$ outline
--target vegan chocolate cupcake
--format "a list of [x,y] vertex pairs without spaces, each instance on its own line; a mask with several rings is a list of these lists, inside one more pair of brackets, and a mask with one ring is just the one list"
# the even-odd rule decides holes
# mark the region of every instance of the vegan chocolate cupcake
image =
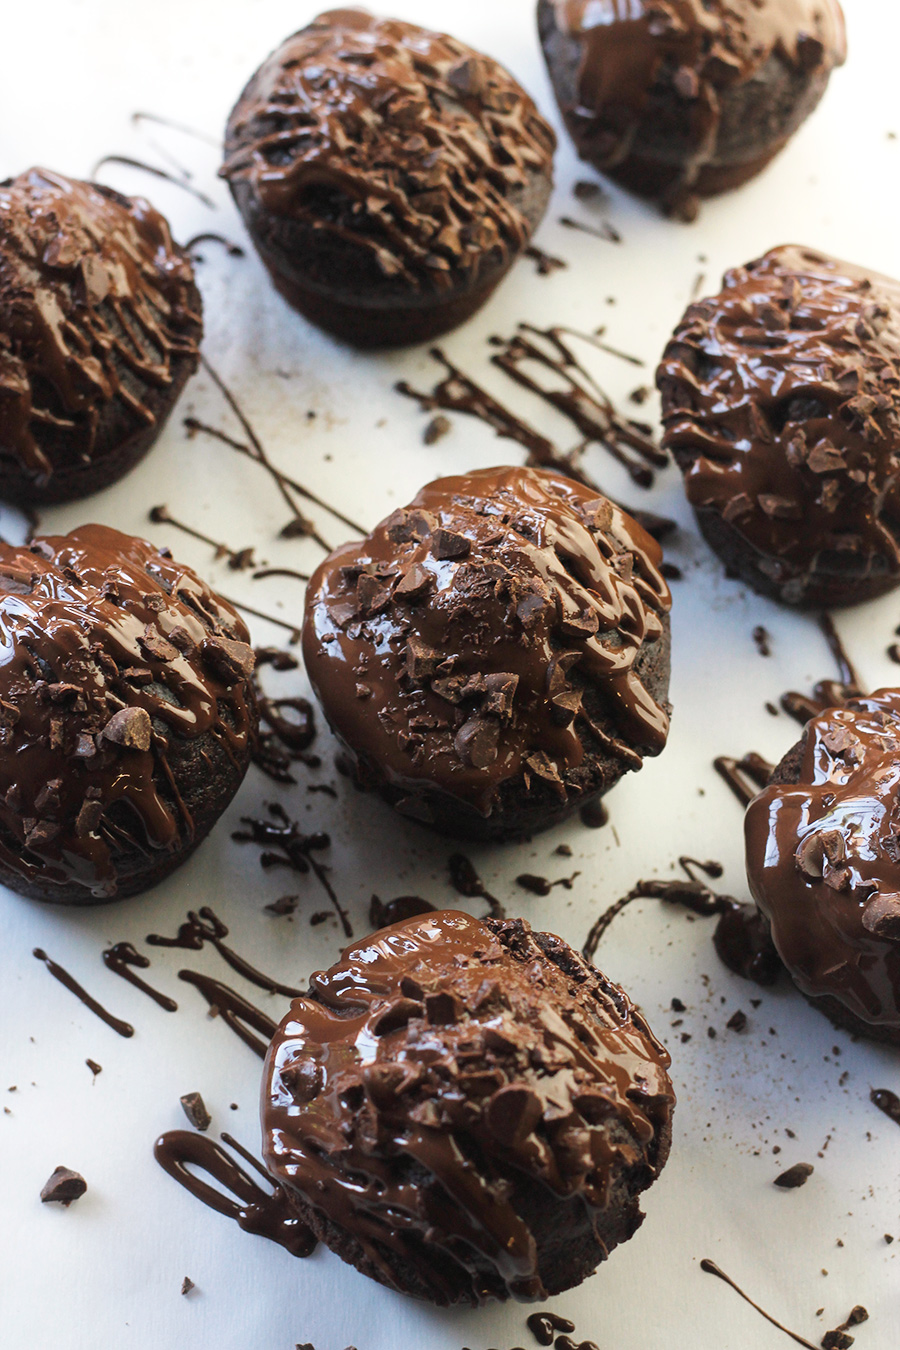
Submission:
[[667,347],[656,377],[663,399],[664,444],[676,457],[702,533],[731,571],[761,593],[790,604],[809,606],[847,605],[878,596],[900,583],[900,282],[799,246],[785,246],[725,275],[721,293],[690,306]]
[[551,188],[555,135],[526,93],[502,66],[453,38],[352,8],[326,12],[282,44],[252,77],[231,114],[226,132],[224,174],[253,241],[279,290],[294,307],[318,325],[361,347],[423,341],[458,325],[482,305],[528,243],[546,208]]
[[251,677],[255,658],[244,625],[232,608],[166,551],[106,527],[89,524],[63,537],[37,538],[29,546],[0,545],[0,632],[4,649],[0,670],[0,882],[31,898],[69,904],[89,904],[125,897],[153,885],[184,861],[212,828],[243,780],[258,719]]
[[102,186],[34,169],[0,185],[0,497],[28,506],[72,500],[111,485],[133,467],[158,437],[187,379],[196,370],[202,327],[202,303],[188,255],[173,243],[166,220],[142,198],[128,198]]
[[645,0],[623,6],[618,0],[538,0],[538,27],[557,101],[580,157],[638,194],[657,199],[672,213],[690,219],[697,213],[697,199],[737,187],[761,171],[784,146],[818,104],[833,68],[845,62],[846,46],[843,15],[837,0]]
[[396,511],[362,540],[344,545],[322,563],[308,586],[303,641],[306,669],[327,718],[352,760],[360,786],[376,789],[398,812],[446,833],[480,839],[510,839],[549,827],[612,787],[624,773],[663,749],[668,734],[669,591],[659,571],[660,549],[636,522],[594,490],[545,470],[498,468],[438,480],[423,489],[406,509]]
[[887,689],[826,711],[809,721],[799,743],[782,759],[769,784],[749,806],[745,824],[747,872],[752,895],[770,928],[776,949],[801,992],[838,1026],[878,1041],[900,1046],[900,691]]
[[669,1057],[624,993],[558,937],[533,931],[523,920],[481,922],[461,912],[445,911],[395,925],[348,949],[335,967],[312,976],[308,996],[295,1000],[268,1048],[262,1092],[263,1150],[267,1167],[306,1224],[343,1259],[390,1288],[442,1305],[540,1299],[579,1284],[643,1222],[638,1196],[656,1180],[669,1154],[674,1096],[668,1075]]

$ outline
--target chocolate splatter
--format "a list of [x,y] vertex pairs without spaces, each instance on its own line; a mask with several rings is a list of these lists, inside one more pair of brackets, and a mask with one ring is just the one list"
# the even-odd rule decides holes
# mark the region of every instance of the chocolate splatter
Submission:
[[552,1346],[556,1332],[570,1333],[575,1331],[575,1324],[570,1320],[550,1312],[537,1312],[530,1315],[526,1320],[526,1326],[540,1346]]
[[700,1263],[701,1269],[705,1272],[714,1275],[728,1285],[743,1299],[771,1324],[783,1332],[798,1344],[809,1350],[818,1350],[820,1349],[798,1334],[790,1330],[768,1313],[742,1290],[733,1279],[726,1274],[711,1259],[705,1258]]
[[[193,1195],[209,1207],[235,1220],[242,1229],[276,1242],[297,1257],[308,1257],[316,1247],[316,1241],[308,1227],[292,1212],[285,1193],[279,1187],[272,1191],[263,1190],[250,1176],[218,1143],[204,1135],[179,1130],[160,1135],[154,1146],[154,1157],[163,1169]],[[188,1165],[201,1170],[232,1194],[233,1199],[188,1170]],[[221,1136],[244,1157],[249,1157],[228,1135]],[[257,1170],[266,1175],[258,1165]]]
[[316,854],[330,847],[330,838],[325,832],[304,833],[297,822],[292,822],[280,805],[273,803],[267,806],[271,819],[242,818],[242,823],[247,826],[246,830],[233,833],[232,838],[239,843],[250,842],[265,846],[259,860],[264,870],[273,867],[287,867],[301,875],[313,874],[328,896],[347,938],[354,936],[347,912],[341,904],[329,878],[329,869],[318,860]]
[[596,829],[605,826],[609,820],[609,812],[602,798],[597,797],[580,808],[579,815],[582,823],[588,828]]
[[450,883],[457,893],[467,898],[482,898],[489,904],[489,917],[499,919],[506,918],[505,909],[499,900],[488,891],[469,858],[460,852],[449,856],[448,863]]
[[554,887],[559,886],[571,891],[574,880],[581,875],[580,871],[575,871],[571,876],[558,878],[552,881],[540,875],[525,873],[516,876],[516,883],[523,889],[532,894],[543,897],[549,895]]
[[172,1012],[177,1011],[178,1006],[175,1000],[152,987],[133,971],[131,967],[146,969],[150,964],[149,958],[137,951],[130,942],[120,942],[103,951],[102,958],[107,968],[139,989],[165,1010]]
[[134,1036],[134,1028],[128,1023],[114,1016],[88,993],[68,972],[47,956],[43,949],[35,948],[32,955],[44,962],[49,972],[66,988],[71,992],[91,1011],[121,1036],[128,1038]]
[[535,262],[538,274],[542,276],[549,275],[558,270],[568,269],[568,263],[564,260],[547,253],[532,243],[525,251],[525,256]]
[[88,1057],[85,1062],[93,1074],[94,1078],[100,1073],[102,1072],[102,1066],[92,1058]]

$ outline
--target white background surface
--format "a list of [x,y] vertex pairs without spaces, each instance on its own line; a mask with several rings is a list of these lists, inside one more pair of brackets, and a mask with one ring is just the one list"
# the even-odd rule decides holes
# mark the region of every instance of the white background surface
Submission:
[[[370,896],[419,892],[439,904],[457,904],[445,877],[449,847],[351,790],[332,770],[332,742],[321,731],[322,770],[283,790],[252,769],[234,805],[192,862],[149,896],[79,913],[0,896],[0,1115],[0,1344],[7,1350],[164,1350],[187,1343],[208,1350],[287,1350],[308,1339],[320,1350],[453,1350],[533,1344],[518,1305],[461,1313],[437,1312],[381,1290],[323,1250],[304,1263],[204,1208],[156,1167],[150,1149],[159,1131],[184,1125],[178,1095],[201,1090],[215,1121],[256,1151],[259,1062],[175,975],[185,964],[226,979],[278,1017],[284,1003],[245,986],[215,955],[151,950],[150,980],[180,1001],[169,1015],[103,968],[99,953],[109,942],[174,931],[188,908],[209,902],[231,927],[234,947],[289,983],[334,960],[342,941],[335,924],[307,925],[325,899],[311,880],[259,870],[256,849],[230,841],[239,817],[276,798],[305,823],[331,832],[334,881],[361,935]],[[602,943],[597,962],[628,989],[672,1048],[679,1101],[672,1161],[646,1199],[647,1223],[594,1278],[551,1304],[606,1350],[776,1350],[790,1342],[698,1266],[710,1255],[784,1322],[815,1342],[861,1301],[872,1319],[856,1331],[858,1350],[894,1350],[900,1340],[900,1131],[867,1101],[871,1086],[898,1086],[898,1056],[840,1035],[788,985],[762,992],[725,972],[711,948],[711,925],[646,900],[619,918]],[[559,215],[595,218],[570,192],[583,171],[562,138],[555,198],[537,240],[571,266],[545,279],[523,260],[483,313],[444,344],[458,362],[568,447],[572,431],[489,367],[485,338],[520,321],[609,327],[609,340],[646,358],[646,372],[597,356],[594,369],[617,399],[647,379],[702,270],[714,289],[721,270],[787,240],[807,243],[899,275],[897,66],[900,14],[887,0],[847,0],[851,55],[813,119],[764,176],[681,227],[614,191],[609,215],[625,238],[618,247],[560,228]],[[641,876],[668,875],[679,852],[722,859],[725,889],[744,897],[740,809],[710,768],[713,755],[756,749],[776,759],[797,737],[793,722],[766,714],[763,702],[835,672],[813,619],[781,611],[728,581],[695,534],[674,468],[661,475],[652,495],[630,486],[598,448],[585,461],[609,490],[679,517],[686,527],[670,556],[686,570],[674,587],[673,733],[665,755],[619,786],[609,801],[612,825],[594,833],[574,824],[516,849],[469,850],[488,885],[515,911],[580,946],[594,917]],[[307,4],[256,0],[46,0],[4,6],[0,125],[0,177],[37,164],[86,177],[99,156],[116,151],[161,163],[164,150],[188,164],[218,209],[127,168],[107,168],[102,179],[126,192],[146,194],[169,215],[178,239],[208,228],[244,239],[209,145],[157,127],[132,128],[131,112],[148,109],[218,136],[242,84],[270,49],[317,12]],[[232,260],[210,244],[198,273],[206,304],[206,355],[233,385],[272,457],[351,515],[371,525],[435,475],[520,458],[519,449],[466,418],[435,448],[421,445],[422,413],[391,391],[399,377],[425,388],[438,373],[424,350],[359,356],[314,331],[275,296],[255,256]],[[93,518],[168,544],[228,594],[299,622],[303,590],[295,581],[255,581],[214,561],[211,549],[146,520],[149,506],[165,501],[175,515],[272,563],[303,568],[318,560],[315,544],[275,539],[286,515],[267,476],[222,445],[186,437],[180,419],[190,412],[235,434],[239,431],[207,377],[194,378],[159,445],[121,485],[85,503],[46,512],[43,528],[56,533]],[[556,119],[528,0],[403,0],[398,16],[445,28],[505,61]],[[897,594],[837,619],[864,678],[873,689],[897,677],[885,653],[900,615]],[[125,1042],[91,1015],[30,956],[40,944],[137,1031]],[[551,850],[567,840],[581,874],[573,889],[537,901],[513,885],[523,869],[556,876],[571,868]],[[68,1211],[38,1203],[40,1187],[58,1162],[82,1171],[91,1189]],[[813,1161],[816,1173],[801,1191],[773,1188],[775,1173],[796,1161]],[[262,913],[265,902],[300,889],[302,906],[292,922]],[[304,692],[303,675],[263,672],[272,692]],[[758,656],[750,632],[760,622],[773,634],[773,657]],[[740,1006],[750,1015],[747,1035],[725,1031],[725,1021]],[[306,793],[308,781],[335,783],[340,799]],[[282,642],[284,633],[255,621],[256,642]],[[673,994],[689,1005],[681,1029],[671,1030]],[[320,515],[322,533],[336,545],[347,531]],[[104,1065],[94,1083],[85,1056]],[[181,1298],[185,1274],[198,1288]]]

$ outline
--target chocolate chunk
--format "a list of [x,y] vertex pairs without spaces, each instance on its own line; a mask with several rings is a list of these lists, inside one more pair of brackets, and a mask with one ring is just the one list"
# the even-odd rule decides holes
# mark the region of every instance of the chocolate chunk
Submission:
[[461,760],[474,768],[485,768],[497,759],[499,742],[499,725],[494,721],[479,717],[472,717],[460,728],[455,738],[455,745]]
[[439,560],[449,560],[467,557],[471,551],[471,541],[459,533],[443,528],[439,528],[434,531],[432,538],[431,550],[434,557]]
[[390,586],[382,579],[364,572],[358,579],[356,590],[358,604],[365,615],[372,615],[382,612],[387,606],[390,600]]
[[177,648],[160,634],[155,627],[148,624],[138,640],[142,649],[148,657],[161,661],[168,662],[177,659],[179,653]]
[[726,1024],[727,1028],[739,1033],[746,1031],[748,1023],[747,1015],[741,1010],[737,1009],[728,1020]]
[[862,923],[864,928],[878,938],[893,941],[900,941],[900,894],[875,894],[864,906],[862,912]]
[[211,1123],[211,1116],[205,1105],[202,1096],[197,1092],[191,1092],[181,1096],[180,1101],[185,1114],[192,1125],[199,1131],[206,1131]]
[[85,800],[80,807],[75,824],[76,837],[83,838],[93,833],[103,817],[104,809],[102,802],[95,800]]
[[184,1296],[189,1294],[196,1286],[194,1282],[189,1277],[185,1276],[183,1280],[180,1293]]
[[495,1138],[505,1145],[512,1146],[519,1144],[535,1127],[542,1117],[543,1111],[540,1096],[524,1086],[512,1085],[501,1089],[489,1100],[486,1110],[488,1127]]
[[226,681],[249,680],[253,674],[256,663],[256,657],[253,649],[249,644],[231,639],[213,636],[203,640],[200,648],[203,659],[212,671]]
[[518,675],[511,673],[495,673],[487,675],[484,679],[485,696],[481,705],[482,714],[508,719],[512,716],[514,700],[519,681]]
[[794,1165],[775,1178],[773,1184],[784,1189],[791,1189],[798,1188],[804,1185],[814,1171],[813,1165],[801,1162]]
[[414,563],[400,579],[394,589],[394,599],[416,600],[422,598],[432,587],[434,583],[434,574],[419,563]]
[[40,1195],[42,1203],[59,1203],[66,1207],[83,1195],[87,1189],[87,1184],[82,1176],[76,1172],[60,1165],[53,1172],[41,1190]]
[[411,636],[408,640],[406,646],[406,669],[412,679],[421,680],[434,673],[441,659],[440,654],[416,637]]
[[264,908],[267,912],[277,916],[289,916],[296,912],[299,902],[299,895],[284,895],[272,902],[265,905]]
[[145,709],[136,707],[128,707],[116,712],[103,729],[102,735],[105,740],[126,748],[145,752],[150,749],[152,734],[151,718]]
[[102,1066],[96,1061],[91,1058],[87,1058],[85,1061],[86,1065],[91,1069],[92,1073],[95,1077],[102,1072]]

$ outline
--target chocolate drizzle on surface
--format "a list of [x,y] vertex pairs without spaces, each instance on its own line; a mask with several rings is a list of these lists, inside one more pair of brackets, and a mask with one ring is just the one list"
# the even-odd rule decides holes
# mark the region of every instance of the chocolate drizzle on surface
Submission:
[[[253,226],[261,214],[313,231],[326,253],[350,239],[369,256],[370,269],[387,295],[410,290],[444,295],[452,284],[451,274],[462,271],[472,288],[484,272],[504,266],[530,242],[532,225],[521,198],[535,177],[551,174],[555,136],[525,91],[500,65],[449,36],[347,8],[326,13],[283,42],[251,79],[229,119],[222,172]],[[277,272],[278,263],[261,228],[254,234],[265,262]]]
[[482,898],[488,903],[490,917],[496,919],[504,919],[506,914],[504,906],[493,894],[488,891],[470,859],[463,853],[454,853],[448,859],[448,867],[450,883],[458,894],[466,898]]
[[253,555],[255,549],[246,547],[239,549],[233,549],[226,544],[216,540],[193,527],[173,517],[165,504],[151,507],[148,516],[151,522],[157,524],[168,524],[185,534],[209,545],[214,549],[215,561],[227,560],[229,568],[233,570],[244,570],[255,566]]
[[726,1274],[717,1264],[708,1258],[704,1258],[700,1263],[700,1268],[705,1272],[713,1275],[728,1285],[745,1301],[759,1313],[771,1324],[784,1333],[795,1342],[809,1350],[819,1350],[815,1345],[798,1334],[790,1330],[768,1313],[742,1290],[733,1279]]
[[33,955],[44,963],[49,971],[61,984],[78,998],[85,1006],[122,1037],[131,1038],[135,1033],[132,1025],[114,1016],[85,990],[70,973],[50,958],[42,948],[34,948]]
[[768,784],[774,765],[756,752],[749,752],[739,759],[726,756],[718,756],[713,762],[713,767],[743,806],[747,806],[762,788]]
[[[296,1257],[307,1257],[314,1251],[316,1242],[307,1226],[293,1213],[281,1187],[266,1191],[215,1141],[207,1136],[177,1129],[161,1135],[154,1144],[154,1157],[163,1169],[194,1196],[210,1208],[235,1220],[244,1231],[264,1237],[282,1246]],[[188,1169],[195,1168],[217,1182],[222,1191]],[[233,1147],[236,1142],[224,1135]]]
[[781,708],[802,726],[814,717],[830,708],[840,706],[849,700],[865,694],[866,690],[829,614],[825,614],[820,617],[819,623],[836,663],[839,674],[838,680],[828,679],[817,682],[810,697],[797,692],[787,692],[780,699]]
[[371,898],[369,912],[369,921],[375,931],[435,911],[436,907],[421,897],[413,895],[401,896],[387,902],[382,902],[378,896],[373,894]]
[[257,969],[224,943],[223,939],[229,935],[229,928],[207,905],[197,912],[189,910],[186,922],[181,924],[175,937],[170,938],[154,934],[148,935],[146,941],[152,946],[198,951],[208,942],[233,970],[258,987],[270,993],[277,993],[290,997],[299,996],[300,990],[281,983]]
[[525,251],[525,256],[535,262],[538,274],[544,276],[549,275],[558,270],[565,270],[569,264],[564,260],[549,254],[532,243]]
[[324,832],[304,833],[297,822],[291,821],[280,805],[273,803],[268,805],[269,819],[242,817],[242,824],[248,828],[233,833],[232,838],[241,843],[252,843],[263,846],[259,864],[265,869],[286,867],[301,875],[307,875],[311,872],[327,895],[347,937],[352,937],[353,932],[349,917],[341,903],[329,877],[330,869],[318,859],[317,854],[330,847],[330,837]]
[[808,722],[802,742],[783,761],[769,786],[750,804],[745,821],[747,872],[752,894],[771,929],[773,944],[806,997],[834,999],[866,1026],[893,1033],[900,1032],[900,806],[900,691],[882,690],[817,715]]
[[194,197],[210,209],[216,210],[216,203],[207,195],[190,182],[189,177],[183,170],[175,174],[164,168],[133,157],[120,154],[109,154],[104,156],[94,164],[91,173],[94,178],[105,165],[111,164],[132,168],[151,175],[177,186]]
[[551,1312],[537,1312],[530,1315],[526,1320],[527,1327],[537,1341],[540,1346],[547,1347],[553,1344],[555,1336],[559,1333],[571,1333],[575,1331],[575,1325],[572,1321]]
[[890,1089],[883,1088],[870,1091],[870,1101],[891,1120],[896,1124],[900,1126],[900,1097]]
[[[660,551],[646,533],[612,504],[571,480],[529,469],[502,468],[439,480],[423,488],[408,508],[394,512],[363,541],[346,544],[322,564],[309,585],[303,651],[309,677],[335,733],[352,756],[364,784],[382,789],[401,813],[438,825],[443,813],[462,810],[473,832],[491,829],[490,817],[508,785],[542,783],[547,800],[536,818],[520,809],[520,834],[547,824],[664,747],[669,714],[650,692],[663,682],[643,673],[658,651],[663,662],[670,594],[659,572]],[[605,756],[607,765],[598,776],[591,767]]]
[[150,966],[149,958],[142,954],[130,942],[125,941],[117,943],[102,952],[102,958],[106,967],[139,989],[165,1010],[172,1012],[177,1011],[178,1005],[175,1000],[152,987],[136,974],[132,968],[145,969]]
[[33,169],[0,185],[0,332],[0,461],[3,496],[26,496],[33,490],[51,500],[82,493],[72,476],[95,460],[108,460],[110,478],[116,476],[116,454],[123,439],[159,425],[161,391],[183,381],[196,366],[202,325],[200,301],[188,256],[173,243],[166,220],[141,198],[130,199],[101,186],[69,179],[42,169]]
[[234,611],[190,570],[145,542],[101,526],[85,526],[63,537],[41,537],[25,547],[0,546],[0,626],[6,653],[0,672],[0,862],[18,889],[43,899],[73,899],[83,903],[127,894],[170,870],[213,823],[208,805],[191,797],[180,766],[187,755],[201,753],[219,778],[227,774],[233,793],[242,775],[257,717],[249,676],[254,662],[245,627]]
[[811,605],[853,603],[885,592],[900,582],[900,310],[900,283],[806,249],[789,245],[726,274],[722,293],[690,307],[668,346],[656,378],[663,396],[664,443],[684,471],[687,496],[709,541],[751,585],[788,603]]
[[[526,1178],[530,1196],[539,1180],[542,1203],[561,1206],[558,1220],[585,1234],[610,1222],[606,1209],[621,1169],[636,1166],[648,1185],[663,1163],[674,1096],[666,1072],[668,1057],[622,991],[586,966],[567,945],[551,935],[535,934],[520,920],[482,923],[460,912],[445,911],[391,927],[345,952],[338,965],[312,976],[308,996],[293,1003],[270,1048],[264,1082],[264,1158],[270,1171],[297,1199],[299,1211],[325,1239],[392,1288],[407,1269],[419,1294],[441,1304],[511,1296],[526,1300],[546,1296],[531,1219],[519,1212],[518,1178]],[[434,1177],[440,1185],[410,1184],[408,1169]],[[578,1279],[569,1262],[558,1288]],[[606,1253],[601,1243],[591,1264]]]
[[[179,978],[195,986],[207,1002],[213,1016],[220,1016],[223,1022],[252,1050],[261,1058],[265,1057],[268,1042],[274,1033],[276,1024],[270,1017],[229,986],[207,975],[183,968],[179,973]],[[267,1039],[261,1040],[252,1034],[254,1029]]]

